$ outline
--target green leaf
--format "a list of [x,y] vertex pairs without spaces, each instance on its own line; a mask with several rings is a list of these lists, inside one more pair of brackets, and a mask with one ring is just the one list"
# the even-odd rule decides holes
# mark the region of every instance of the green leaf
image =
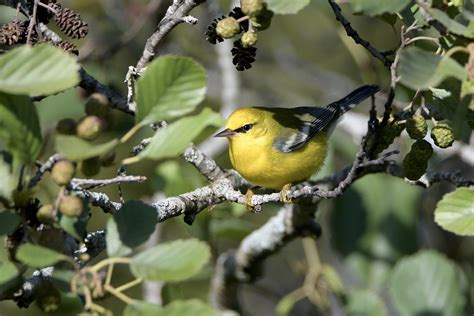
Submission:
[[431,87],[435,87],[447,77],[454,77],[461,81],[467,78],[467,73],[464,67],[448,56],[443,57],[432,52],[426,51],[413,46],[402,51],[400,55],[399,69],[400,81],[405,85],[415,90],[418,89],[425,89]]
[[130,200],[125,203],[114,217],[114,218],[109,221],[107,235],[107,250],[109,257],[116,256],[123,256],[129,254],[132,248],[139,246],[147,240],[153,232],[158,221],[156,210],[152,207],[140,201]]
[[30,96],[53,94],[68,89],[77,85],[80,79],[79,74],[80,66],[72,56],[60,49],[47,44],[40,44],[32,47],[29,45],[23,45],[8,52],[0,56],[0,91],[16,94],[26,94]]
[[19,274],[19,273],[16,267],[13,263],[6,261],[0,261],[0,286],[8,283],[15,279]]
[[16,253],[16,258],[22,262],[30,266],[40,268],[53,265],[60,261],[71,261],[71,259],[63,254],[57,252],[48,248],[41,246],[28,243],[20,245]]
[[121,242],[117,225],[116,221],[112,218],[110,218],[107,223],[106,238],[107,251],[108,257],[121,257],[126,256],[132,253],[132,249],[126,246]]
[[75,136],[57,135],[56,138],[56,144],[55,142],[56,151],[61,154],[66,158],[72,160],[82,160],[102,155],[112,150],[119,144],[119,140],[114,139],[106,143],[100,144],[93,144]]
[[12,154],[16,158],[21,162],[28,163],[32,163],[37,157],[41,148],[42,139],[38,116],[35,108],[29,97],[25,96],[5,94],[0,92],[0,140]]
[[20,216],[15,213],[6,210],[1,212],[0,213],[0,236],[10,234],[14,232],[20,223],[21,219]]
[[435,222],[445,229],[456,234],[466,236],[474,236],[474,190],[467,188],[459,188],[453,192],[447,194],[439,201],[435,210]]
[[459,315],[463,314],[464,299],[461,286],[456,267],[453,263],[443,256],[433,251],[421,251],[416,254],[399,261],[396,265],[388,284],[390,297],[400,315],[410,316],[411,315],[421,315],[428,312],[434,315]]
[[22,283],[22,279],[18,270],[14,264],[8,261],[0,261],[0,295],[6,297],[11,296],[13,297],[15,292],[17,292]]
[[357,12],[363,12],[369,15],[379,15],[383,13],[396,13],[404,9],[410,2],[410,0],[353,0],[349,3],[351,3],[353,10]]
[[116,222],[120,238],[125,245],[131,247],[137,247],[146,241],[154,231],[158,220],[156,209],[148,205],[141,201],[135,200],[129,200],[123,205],[114,217]]
[[144,124],[161,120],[167,120],[184,115],[194,110],[197,105],[204,99],[207,81],[205,69],[201,66],[191,59],[186,57],[170,56],[162,56],[153,61],[147,68],[145,72],[137,82],[137,122],[144,121]]
[[153,316],[160,315],[161,310],[162,312],[162,307],[158,306],[158,305],[142,301],[134,301],[133,303],[126,306],[124,312],[123,316]]
[[305,7],[310,3],[310,0],[295,0],[291,1],[285,0],[267,0],[266,3],[267,1],[268,8],[272,11],[277,14],[294,14],[296,13]]
[[455,20],[450,17],[447,13],[435,8],[428,8],[428,12],[434,19],[438,21],[442,24],[452,33],[470,38],[474,38],[474,28],[462,24]]
[[178,240],[162,244],[146,250],[133,257],[130,266],[133,273],[136,277],[140,277],[146,280],[157,281],[179,281],[189,278],[198,273],[201,269],[208,261],[210,257],[210,253],[209,246],[205,243],[196,239],[188,239],[186,240]]
[[368,290],[353,290],[349,292],[348,299],[348,303],[346,309],[346,314],[349,316],[358,316],[362,315],[367,316],[384,316],[388,314],[384,303],[382,299],[373,292]]
[[198,316],[196,315],[203,316],[217,316],[218,314],[211,306],[200,301],[196,299],[186,300],[187,301],[180,300],[176,300],[171,303],[167,305],[156,315],[159,316]]
[[2,179],[0,182],[0,197],[2,197],[7,200],[10,200],[12,197],[12,193],[15,189],[16,185],[16,181],[15,177],[11,174],[11,165],[4,161],[2,156],[0,154],[0,179]]
[[166,127],[158,130],[153,137],[149,145],[139,155],[140,158],[154,159],[155,160],[164,158],[177,157],[208,125],[217,126],[221,126],[222,120],[219,114],[205,107],[198,115],[183,118],[170,124]]
[[124,316],[217,316],[217,313],[211,306],[195,299],[185,301],[181,300],[176,300],[165,306],[163,308],[157,305],[141,301],[135,302],[127,306],[124,311]]

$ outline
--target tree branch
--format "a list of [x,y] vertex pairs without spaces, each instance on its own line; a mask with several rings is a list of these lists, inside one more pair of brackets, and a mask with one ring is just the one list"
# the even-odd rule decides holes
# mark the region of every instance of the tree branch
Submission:
[[181,23],[189,23],[193,24],[197,23],[197,19],[188,16],[189,12],[195,7],[204,2],[206,0],[173,0],[173,2],[168,9],[163,19],[159,23],[156,30],[148,39],[141,57],[136,66],[135,73],[141,73],[148,63],[152,60],[156,53],[157,48],[162,39],[176,26]]
[[80,71],[81,81],[78,85],[89,92],[97,92],[106,96],[108,100],[111,107],[121,111],[128,114],[134,115],[134,111],[129,106],[127,102],[127,98],[123,96],[114,90],[103,84],[86,72],[85,68],[81,68]]
[[352,27],[350,23],[342,14],[341,8],[332,0],[328,0],[329,4],[331,7],[336,17],[336,20],[340,22],[346,31],[347,35],[353,39],[356,43],[362,46],[368,50],[371,55],[379,60],[383,63],[385,67],[390,67],[392,61],[387,58],[383,53],[379,51],[374,47],[366,40],[360,37],[357,31]]
[[139,183],[144,182],[147,178],[144,176],[134,176],[131,175],[127,176],[118,176],[114,178],[108,179],[85,179],[73,178],[71,181],[73,186],[78,186],[88,190],[105,186],[113,184],[124,183],[132,183],[134,182]]
[[28,188],[30,189],[37,185],[37,184],[41,179],[46,172],[50,171],[57,162],[63,159],[64,159],[62,155],[56,153],[49,157],[45,163],[41,165],[35,174],[31,179],[29,183]]

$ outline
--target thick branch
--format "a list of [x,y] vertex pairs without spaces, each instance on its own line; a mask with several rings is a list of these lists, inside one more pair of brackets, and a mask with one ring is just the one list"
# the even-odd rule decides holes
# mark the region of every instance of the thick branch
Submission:
[[183,155],[184,159],[196,167],[201,174],[206,177],[206,178],[210,183],[221,177],[224,176],[224,171],[218,166],[214,160],[210,158],[205,155],[193,145],[191,145],[183,151]]
[[111,107],[126,113],[129,114],[134,115],[134,111],[128,106],[127,102],[127,98],[123,96],[114,90],[105,85],[101,83],[89,74],[88,74],[84,68],[81,68],[80,71],[81,81],[78,85],[89,92],[97,92],[106,96],[108,100]]

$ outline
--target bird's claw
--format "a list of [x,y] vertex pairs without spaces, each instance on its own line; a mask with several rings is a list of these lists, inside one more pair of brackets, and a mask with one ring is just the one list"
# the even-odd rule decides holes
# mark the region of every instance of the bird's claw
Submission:
[[287,204],[293,203],[292,202],[291,198],[288,197],[289,192],[292,185],[291,183],[284,185],[282,189],[279,193],[280,197],[280,201]]
[[248,210],[254,212],[255,212],[255,206],[253,205],[252,198],[254,194],[255,196],[254,190],[253,192],[252,188],[249,188],[245,194],[245,205],[247,209]]

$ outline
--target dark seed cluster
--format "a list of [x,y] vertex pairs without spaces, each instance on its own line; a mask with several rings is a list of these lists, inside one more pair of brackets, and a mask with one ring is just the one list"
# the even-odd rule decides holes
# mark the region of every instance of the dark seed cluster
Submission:
[[261,0],[248,0],[240,2],[242,7],[235,7],[225,16],[214,18],[205,33],[207,41],[212,44],[216,44],[228,39],[234,38],[241,34],[240,38],[234,40],[233,47],[231,51],[233,58],[233,63],[238,71],[242,71],[251,68],[252,64],[255,60],[256,55],[257,31],[261,31],[269,27],[273,16],[273,12],[267,9],[266,4]]
[[253,46],[248,47],[244,47],[240,39],[235,41],[233,47],[231,51],[233,57],[232,61],[238,71],[243,71],[243,70],[251,68],[252,64],[255,60],[257,48]]

